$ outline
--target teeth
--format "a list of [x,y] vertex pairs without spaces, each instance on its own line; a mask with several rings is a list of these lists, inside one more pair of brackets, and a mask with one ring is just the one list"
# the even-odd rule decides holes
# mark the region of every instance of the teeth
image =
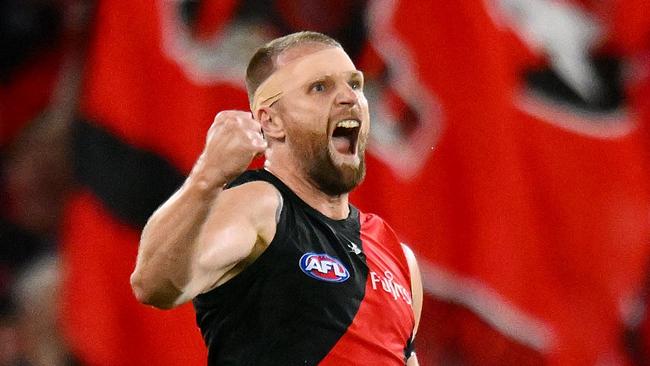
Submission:
[[336,127],[350,128],[354,128],[359,127],[359,122],[355,120],[344,120],[337,123]]

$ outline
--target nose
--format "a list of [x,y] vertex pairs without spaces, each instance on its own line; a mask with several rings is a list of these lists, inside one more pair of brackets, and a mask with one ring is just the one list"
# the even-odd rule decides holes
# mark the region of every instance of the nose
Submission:
[[336,96],[336,103],[342,105],[354,105],[358,103],[358,99],[359,97],[356,91],[347,83],[343,83],[343,85],[338,88]]

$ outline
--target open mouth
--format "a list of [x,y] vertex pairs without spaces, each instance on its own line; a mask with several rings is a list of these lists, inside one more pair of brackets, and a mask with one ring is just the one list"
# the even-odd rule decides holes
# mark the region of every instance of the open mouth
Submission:
[[353,119],[347,119],[338,122],[333,131],[331,139],[335,149],[342,154],[356,154],[356,145],[360,129],[360,121]]

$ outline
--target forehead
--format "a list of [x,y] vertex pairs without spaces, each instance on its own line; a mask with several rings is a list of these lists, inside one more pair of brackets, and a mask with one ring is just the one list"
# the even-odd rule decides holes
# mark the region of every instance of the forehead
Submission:
[[313,42],[309,42],[295,46],[294,46],[283,51],[283,52],[276,56],[275,63],[276,68],[279,68],[297,59],[319,51],[327,49],[334,48],[336,47],[328,45]]
[[277,56],[275,70],[256,90],[251,103],[251,110],[255,111],[262,106],[269,106],[279,99],[282,94],[296,89],[324,76],[344,75],[358,72],[354,64],[344,50],[339,47],[307,46],[300,45],[288,50]]
[[[275,70],[277,71],[284,68],[293,67],[295,72],[300,72],[321,73],[325,74],[356,70],[355,65],[347,54],[342,48],[316,43],[308,43],[293,47],[283,52],[276,57],[275,62]],[[326,53],[327,57],[322,57],[314,58],[313,56]]]

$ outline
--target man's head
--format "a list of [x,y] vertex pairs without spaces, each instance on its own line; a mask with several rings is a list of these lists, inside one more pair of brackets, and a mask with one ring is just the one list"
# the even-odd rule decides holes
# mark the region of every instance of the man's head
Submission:
[[253,114],[260,123],[271,148],[284,151],[286,157],[295,159],[306,175],[316,186],[329,195],[338,195],[349,192],[361,182],[365,173],[364,153],[369,129],[369,118],[367,101],[363,93],[363,75],[356,68],[338,42],[323,34],[312,32],[300,32],[276,39],[259,49],[249,63],[246,81]]

